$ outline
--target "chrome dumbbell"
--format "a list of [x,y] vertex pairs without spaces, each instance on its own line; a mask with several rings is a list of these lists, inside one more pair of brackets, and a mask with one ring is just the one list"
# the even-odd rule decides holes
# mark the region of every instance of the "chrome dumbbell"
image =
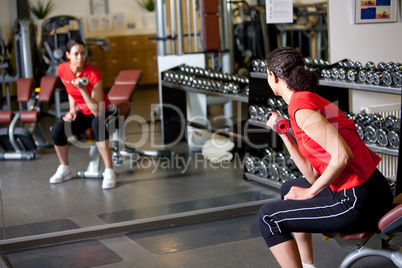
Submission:
[[388,128],[389,129],[399,128],[398,127],[398,121],[397,117],[393,115],[391,115],[387,116],[384,120],[384,127]]
[[250,89],[248,85],[244,88],[244,90],[247,96],[249,95],[250,91]]
[[282,168],[287,166],[286,163],[286,157],[284,153],[282,152],[277,152],[274,157],[274,163],[277,167]]
[[364,127],[368,126],[371,120],[370,116],[365,112],[360,112],[362,113],[358,113],[355,118],[355,122],[358,123],[362,124]]
[[364,82],[367,82],[369,84],[373,84],[374,82],[374,77],[375,71],[370,70],[370,71],[367,72],[366,81]]
[[389,130],[386,128],[380,128],[376,130],[376,140],[378,144],[379,145],[383,147],[389,146],[388,145],[388,138]]
[[392,73],[391,73],[388,71],[383,71],[381,81],[382,83],[388,86],[391,86],[393,82],[392,77]]
[[353,120],[354,121],[356,117],[356,116],[353,112],[349,113],[348,112],[344,112],[344,113],[348,120]]
[[269,178],[275,181],[280,181],[279,170],[279,168],[275,165],[270,165],[269,168]]
[[287,167],[283,167],[285,168],[280,168],[279,171],[279,178],[282,183],[290,179],[292,179],[292,175],[293,175],[291,170]]
[[258,59],[256,59],[252,61],[252,70],[255,72],[259,72],[260,70],[260,60]]
[[264,121],[267,116],[267,113],[272,110],[263,106],[259,106],[257,110],[257,120],[262,121]]
[[[282,134],[287,132],[290,128],[290,124],[289,120],[286,119],[282,117],[280,117],[274,122],[273,129],[273,130],[279,134]],[[266,117],[266,121],[267,123],[273,113],[269,111]]]
[[273,163],[276,152],[271,148],[265,148],[263,151],[263,159],[267,159],[265,160],[267,161],[271,164]]
[[292,169],[292,171],[297,169],[297,167],[295,163],[290,155],[285,155],[285,164],[291,171]]
[[364,140],[367,143],[372,144],[376,143],[377,139],[376,133],[376,129],[372,126],[371,127],[370,125],[365,127],[363,132]]
[[328,69],[322,69],[321,72],[321,77],[326,78],[331,78],[331,71]]
[[355,69],[350,69],[349,71],[348,69],[346,76],[347,80],[352,82],[356,81],[358,77],[358,73],[360,73]]
[[339,73],[339,69],[335,67],[331,68],[331,78],[336,79],[338,79]]
[[393,67],[395,63],[394,62],[390,62],[386,64],[385,63],[384,70],[388,71],[392,71],[393,69]]
[[373,78],[372,79],[371,84],[376,85],[380,85],[382,81],[383,72],[378,72],[380,71],[376,72],[373,74]]
[[261,60],[260,65],[260,72],[266,73],[267,71],[266,61],[265,60]]
[[256,105],[251,105],[250,104],[249,109],[250,118],[254,120],[258,120],[258,108],[260,108]]
[[245,159],[245,167],[247,171],[247,172],[251,173],[255,173],[259,172],[260,160],[257,158],[253,156],[248,155]]
[[402,71],[397,71],[399,72],[394,72],[393,75],[393,85],[398,86],[398,87],[402,86]]
[[275,98],[268,98],[267,101],[268,107],[270,107],[272,109],[276,109],[276,107],[277,103]]
[[401,120],[396,117],[397,116],[391,115],[385,118],[384,126],[389,129],[388,138],[388,142],[391,148],[398,149],[400,140],[399,138],[400,130],[400,122]]
[[375,66],[374,62],[370,61],[366,63],[365,68],[366,69],[370,71],[372,71],[376,70],[376,64]]
[[89,81],[87,77],[81,77],[79,78],[72,79],[74,80],[72,81],[74,84],[75,79],[79,79],[79,85],[83,87],[87,86],[89,83]]
[[305,65],[310,66],[314,65],[313,64],[313,59],[309,57],[306,57],[302,60],[304,60]]
[[358,81],[361,83],[365,83],[367,79],[367,71],[363,69],[359,71],[358,76]]
[[361,62],[359,61],[355,61],[354,64],[355,67],[354,68],[359,71],[363,69],[363,66]]
[[370,120],[369,125],[372,125],[374,128],[379,129],[383,127],[385,121],[382,115],[378,113],[373,113],[375,114],[370,115]]
[[400,140],[399,135],[400,131],[399,128],[396,128],[390,131],[389,130],[388,136],[388,140],[389,144],[392,148],[397,149],[399,148]]
[[383,62],[379,62],[377,65],[377,69],[380,71],[384,71],[385,69],[385,65],[387,65]]
[[356,123],[355,125],[357,130],[357,132],[360,137],[360,138],[364,140],[364,125],[360,123]]
[[338,75],[337,79],[341,80],[345,80],[346,78],[346,74],[347,72],[345,68],[339,68],[338,71]]
[[260,177],[267,178],[268,178],[270,174],[269,173],[269,168],[271,164],[269,160],[267,158],[263,158],[260,163],[259,169],[259,173]]
[[392,66],[392,72],[395,72],[402,71],[402,64],[398,62],[393,65]]

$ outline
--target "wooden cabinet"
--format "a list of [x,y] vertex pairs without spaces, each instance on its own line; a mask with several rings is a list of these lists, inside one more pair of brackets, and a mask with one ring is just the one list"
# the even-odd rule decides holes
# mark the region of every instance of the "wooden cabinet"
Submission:
[[89,59],[89,63],[97,67],[102,74],[105,88],[110,88],[113,84],[116,77],[121,70],[130,69],[139,69],[143,70],[143,76],[140,83],[142,85],[158,83],[158,72],[156,46],[156,41],[148,39],[153,35],[136,35],[132,36],[114,36],[108,37],[110,44],[110,50],[107,52],[103,51],[97,47],[88,47],[91,51],[91,55]]

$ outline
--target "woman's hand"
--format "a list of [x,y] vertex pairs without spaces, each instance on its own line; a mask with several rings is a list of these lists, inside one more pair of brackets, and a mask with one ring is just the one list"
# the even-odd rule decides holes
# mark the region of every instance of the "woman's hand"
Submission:
[[74,110],[74,112],[69,111],[71,112],[68,112],[64,117],[63,115],[63,120],[67,122],[71,122],[75,120],[77,116],[77,115]]
[[79,89],[85,89],[85,86],[82,86],[80,82],[80,78],[74,78],[71,82],[71,84],[75,87]]
[[292,186],[288,193],[284,196],[284,200],[306,200],[314,198],[314,195],[311,194],[309,188],[303,188],[295,186]]
[[281,118],[280,117],[279,113],[278,113],[274,111],[273,112],[269,112],[270,116],[268,120],[266,121],[266,125],[272,129],[272,130],[274,129],[274,125],[277,119]]

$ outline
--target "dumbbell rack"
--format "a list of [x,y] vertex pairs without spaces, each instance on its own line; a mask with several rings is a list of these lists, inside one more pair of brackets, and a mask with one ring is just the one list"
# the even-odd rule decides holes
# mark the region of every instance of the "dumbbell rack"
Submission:
[[[180,141],[186,141],[186,137],[181,130],[185,129],[189,122],[185,122],[188,118],[189,114],[189,107],[192,106],[188,103],[189,99],[188,96],[190,95],[199,97],[199,103],[193,106],[202,106],[203,101],[201,101],[202,97],[218,97],[228,101],[247,102],[248,100],[245,84],[242,84],[241,91],[237,93],[229,92],[222,92],[201,87],[197,87],[184,83],[184,80],[170,81],[165,79],[167,73],[183,74],[182,69],[185,65],[181,65],[162,72],[161,77],[161,93],[162,115],[162,130],[163,140],[165,144]],[[191,111],[192,116],[206,116],[206,114]],[[212,127],[221,128],[220,124],[216,126],[212,125]],[[223,81],[219,78],[215,78],[216,81]],[[208,122],[212,124],[216,122]]]
[[[389,86],[377,86],[352,82],[345,82],[328,79],[320,79],[318,94],[337,104],[342,111],[349,111],[349,105],[348,90],[358,90],[372,92],[394,94],[401,95],[401,88]],[[263,72],[251,72],[249,80],[250,81],[249,90],[249,100],[248,105],[262,105],[266,104],[268,98],[274,96],[267,82],[267,74]],[[250,173],[245,168],[244,175],[244,179],[255,181],[279,189],[282,183],[261,177],[259,175]],[[401,161],[400,154],[400,149],[390,149],[392,148],[378,146],[374,144],[368,144],[367,146],[374,152],[398,157],[398,167]],[[269,128],[263,123],[255,120],[249,119],[248,124],[262,129]],[[250,153],[254,156],[261,156],[261,149],[258,149],[251,147],[246,148],[246,153]],[[402,173],[398,168],[397,175],[397,180],[396,193],[401,192],[402,184],[401,186],[402,181],[398,183],[400,177],[399,173]],[[267,143],[267,139],[273,139],[271,138],[268,138],[259,140],[259,144]],[[276,143],[273,148],[276,152],[277,148],[282,149],[282,146]]]

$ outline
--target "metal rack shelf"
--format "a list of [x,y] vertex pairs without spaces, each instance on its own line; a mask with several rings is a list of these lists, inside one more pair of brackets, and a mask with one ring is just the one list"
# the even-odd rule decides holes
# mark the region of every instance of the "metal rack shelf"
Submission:
[[282,184],[281,182],[275,181],[265,178],[259,176],[248,172],[245,172],[244,175],[245,178],[249,180],[256,181],[258,182],[266,185],[272,187],[279,189],[281,189],[280,188]]
[[320,79],[319,81],[319,85],[326,86],[342,88],[347,88],[355,90],[368,91],[373,92],[384,93],[401,95],[401,88],[399,87],[385,86],[378,86],[362,83],[350,82],[346,82],[328,79]]
[[391,156],[395,156],[398,157],[398,149],[396,149],[388,147],[383,147],[373,144],[366,144],[368,148],[370,148],[373,152],[377,153],[381,153],[386,154]]
[[[321,79],[323,78],[319,79],[319,85],[324,86],[343,88],[347,88],[349,89],[366,91],[382,93],[394,94],[401,95],[401,88],[399,87],[385,86],[377,86],[364,83],[349,82],[330,79]],[[267,79],[267,74],[262,72],[251,72],[249,77],[263,79]]]
[[178,84],[164,81],[163,83],[162,81],[162,85],[167,87],[186,91],[190,92],[203,94],[211,96],[215,96],[225,98],[229,100],[232,100],[242,102],[248,102],[248,96],[245,92],[241,92],[240,94],[227,93],[223,93],[205,90],[195,88]]

